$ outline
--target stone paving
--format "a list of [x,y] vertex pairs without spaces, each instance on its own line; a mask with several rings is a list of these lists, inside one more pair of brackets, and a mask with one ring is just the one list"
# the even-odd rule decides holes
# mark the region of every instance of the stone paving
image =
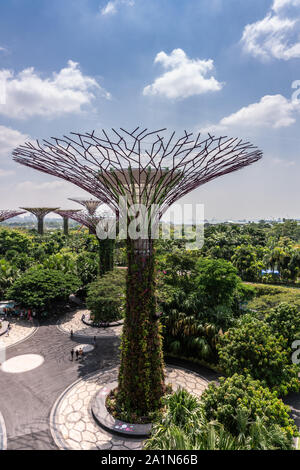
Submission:
[[102,328],[92,327],[83,323],[81,319],[83,314],[88,315],[90,311],[81,309],[74,312],[70,312],[66,314],[58,321],[57,325],[60,331],[69,335],[73,329],[74,336],[91,337],[109,337],[113,336],[115,337],[120,336],[122,329],[122,325],[114,327]]
[[[111,435],[96,424],[92,416],[90,408],[91,401],[97,391],[109,383],[117,380],[118,372],[118,367],[113,367],[99,373],[83,378],[76,382],[66,389],[56,402],[52,410],[50,420],[50,427],[53,438],[56,444],[60,449],[81,450],[90,450],[103,449],[119,450],[142,449],[143,441],[131,438],[125,439],[124,437]],[[183,387],[196,396],[200,397],[208,384],[207,380],[196,373],[179,368],[166,367],[166,382],[172,384],[174,391],[179,387]]]
[[0,411],[0,451],[2,450],[6,450],[7,444],[6,431],[4,419]]
[[32,323],[28,321],[14,318],[10,318],[9,321],[11,325],[10,332],[0,336],[0,348],[3,347],[7,348],[17,344],[27,339],[36,332],[37,326]]

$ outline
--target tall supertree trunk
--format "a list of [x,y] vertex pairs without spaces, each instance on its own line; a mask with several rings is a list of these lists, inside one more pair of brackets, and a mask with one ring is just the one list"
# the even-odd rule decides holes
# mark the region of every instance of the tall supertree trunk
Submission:
[[126,286],[127,293],[126,315],[123,330],[121,350],[121,365],[119,374],[118,397],[119,406],[129,411],[136,413],[141,416],[145,416],[158,408],[160,399],[164,392],[164,367],[162,349],[161,327],[156,314],[155,281],[155,265],[153,240],[133,240],[127,239],[128,268]]
[[67,236],[69,235],[69,221],[68,217],[63,217],[63,227],[64,235]]
[[108,272],[113,270],[114,266],[114,258],[115,240],[107,238],[108,239],[101,240],[97,238],[99,245],[99,272],[101,276]]
[[39,216],[37,217],[38,221],[38,233],[41,235],[45,234],[44,233],[44,216]]

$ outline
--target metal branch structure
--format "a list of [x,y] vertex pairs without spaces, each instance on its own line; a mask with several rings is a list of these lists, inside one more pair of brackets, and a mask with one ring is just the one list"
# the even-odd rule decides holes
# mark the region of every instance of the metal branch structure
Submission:
[[[88,228],[89,230],[89,234],[96,235],[97,224],[98,224],[101,219],[99,216],[92,216],[88,213],[84,211],[74,211],[71,215],[70,213],[69,218],[75,221]],[[65,211],[60,211],[63,212]]]
[[46,207],[36,208],[27,208],[23,207],[20,209],[24,209],[24,210],[29,212],[36,216],[38,221],[38,233],[41,235],[45,234],[44,233],[44,220],[45,216],[52,212],[54,212],[59,208],[50,208]]
[[0,210],[0,222],[2,222],[9,219],[25,213],[24,211],[14,210]]
[[[166,129],[150,131],[138,127],[132,131],[122,129],[99,133],[73,133],[62,138],[54,138],[35,143],[28,142],[14,150],[13,155],[14,160],[21,164],[58,177],[73,183],[108,205],[119,217],[120,197],[125,199],[127,210],[134,204],[141,204],[150,212],[154,206],[157,221],[173,203],[196,188],[216,178],[241,169],[259,160],[262,156],[262,152],[250,143],[235,138],[195,135],[185,131],[178,139],[174,132],[168,133]],[[153,240],[147,231],[135,239],[127,235],[127,251],[128,265],[126,287],[126,315],[123,329],[120,372],[117,394],[117,407],[137,416],[146,416],[160,407],[160,399],[165,390],[162,349],[159,320],[156,313],[154,251]]]
[[95,215],[97,210],[102,204],[102,202],[98,200],[92,199],[73,198],[69,198],[69,200],[77,203],[85,207],[85,208],[90,216],[91,216]]
[[80,212],[80,210],[72,210],[74,209],[66,210],[62,210],[58,209],[54,211],[54,212],[59,215],[63,218],[63,225],[64,235],[68,236],[69,234],[69,219],[71,218],[72,214],[74,214],[78,212]]

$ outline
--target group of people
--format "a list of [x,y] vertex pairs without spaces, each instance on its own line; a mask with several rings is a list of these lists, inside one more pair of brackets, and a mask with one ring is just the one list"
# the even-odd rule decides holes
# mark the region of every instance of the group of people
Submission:
[[36,315],[36,314],[35,310],[27,309],[21,309],[9,307],[6,307],[2,309],[2,314],[4,318],[5,319],[6,319],[13,316],[18,318],[23,319],[30,321],[34,321],[33,320]]
[[83,355],[83,350],[82,348],[76,349],[72,348],[71,353],[71,359],[73,362],[74,356],[75,353],[76,361],[80,359],[82,359]]

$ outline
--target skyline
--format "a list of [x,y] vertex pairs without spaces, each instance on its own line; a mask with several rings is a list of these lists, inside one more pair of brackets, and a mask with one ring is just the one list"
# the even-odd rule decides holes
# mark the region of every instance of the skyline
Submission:
[[69,0],[46,2],[12,0],[0,6],[0,81],[5,81],[5,104],[0,104],[0,188],[1,208],[16,208],[20,206],[46,205],[75,208],[66,198],[86,196],[85,192],[63,181],[20,166],[12,161],[11,150],[28,139],[58,137],[70,132],[115,127],[134,128],[138,125],[150,128],[166,127],[170,130],[209,131],[219,135],[237,136],[250,141],[264,151],[263,160],[250,167],[201,187],[182,199],[182,203],[204,203],[206,218],[229,219],[300,218],[298,206],[300,191],[297,177],[299,172],[299,146],[300,76],[299,70],[300,48],[299,28],[300,14],[300,0],[253,0],[244,2],[217,0],[156,0],[152,2],[119,0],[112,1],[80,0],[74,5]]

